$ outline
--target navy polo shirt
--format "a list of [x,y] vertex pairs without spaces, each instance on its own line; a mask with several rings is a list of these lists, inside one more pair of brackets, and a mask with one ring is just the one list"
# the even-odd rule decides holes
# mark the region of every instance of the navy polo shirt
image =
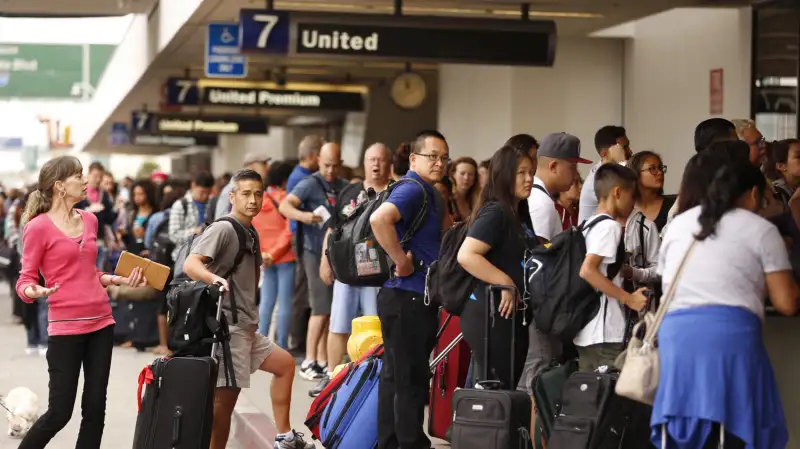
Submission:
[[[394,187],[386,201],[394,205],[400,213],[401,219],[395,224],[398,240],[402,239],[408,227],[419,214],[427,193],[427,209],[426,216],[420,227],[405,246],[404,250],[412,252],[415,262],[422,261],[426,268],[439,257],[441,241],[441,222],[436,205],[434,188],[425,182],[414,171],[408,171],[404,178],[412,178],[424,186],[425,192],[415,183],[405,182]],[[384,284],[384,288],[394,288],[413,292],[423,295],[425,290],[425,272],[416,272],[406,278],[392,278]]]

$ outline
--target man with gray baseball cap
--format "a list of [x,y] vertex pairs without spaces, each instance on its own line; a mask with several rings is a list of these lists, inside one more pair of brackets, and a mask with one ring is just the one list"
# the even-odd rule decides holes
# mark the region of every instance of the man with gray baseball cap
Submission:
[[581,144],[579,138],[566,133],[554,133],[548,135],[541,141],[537,154],[538,163],[532,191],[528,201],[531,218],[535,233],[542,241],[549,241],[562,230],[561,220],[556,210],[553,195],[569,190],[577,177],[577,163],[589,164],[592,162],[580,156]]
[[[528,200],[530,214],[535,234],[543,244],[549,241],[562,231],[562,222],[556,210],[553,195],[569,190],[577,177],[577,163],[588,164],[592,162],[580,157],[581,142],[576,136],[565,133],[554,133],[546,136],[540,143],[537,154],[538,163],[534,179],[534,185]],[[539,332],[532,323],[529,327],[529,347],[523,371],[517,390],[526,391],[532,396],[531,381],[535,375],[555,358],[560,357],[563,351],[563,345],[558,339]]]
[[[261,175],[262,179],[266,182],[266,177],[271,159],[262,152],[256,151],[251,151],[246,153],[243,162],[244,168],[253,170]],[[220,192],[215,207],[214,217],[222,217],[228,215],[231,209],[230,194],[232,187],[232,183],[228,183]]]

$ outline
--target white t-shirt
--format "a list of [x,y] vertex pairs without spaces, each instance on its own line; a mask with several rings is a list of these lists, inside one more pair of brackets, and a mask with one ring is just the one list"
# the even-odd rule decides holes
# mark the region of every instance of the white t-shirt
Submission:
[[[791,267],[785,245],[776,227],[767,220],[752,212],[737,208],[725,214],[718,224],[714,235],[696,244],[684,267],[673,299],[669,307],[670,311],[692,307],[715,305],[742,307],[749,310],[763,319],[766,290],[765,274],[782,271],[790,271]],[[658,271],[662,278],[663,290],[666,294],[678,268],[692,241],[701,228],[698,220],[701,210],[699,206],[675,216],[663,238],[659,256]]]
[[547,190],[543,182],[538,177],[534,177],[534,185],[542,188],[533,187],[531,193],[528,199],[529,211],[536,236],[548,240],[552,240],[556,235],[562,231],[562,225],[561,220],[555,207],[555,202]]
[[[603,343],[621,343],[624,338],[626,322],[622,304],[615,299],[602,294],[600,298],[600,308],[598,313],[578,334],[573,341],[576,346],[583,347]],[[615,263],[618,247],[623,235],[622,226],[612,218],[600,221],[583,232],[586,241],[587,255],[592,254],[604,257],[598,268],[601,274],[607,276],[609,266]],[[621,273],[618,273],[612,281],[617,287],[622,285]],[[591,224],[600,214],[587,218],[587,224]]]
[[599,202],[597,198],[594,185],[595,175],[602,162],[600,162],[592,166],[585,180],[581,191],[579,203],[579,209],[578,224],[582,223],[590,217],[595,215]]

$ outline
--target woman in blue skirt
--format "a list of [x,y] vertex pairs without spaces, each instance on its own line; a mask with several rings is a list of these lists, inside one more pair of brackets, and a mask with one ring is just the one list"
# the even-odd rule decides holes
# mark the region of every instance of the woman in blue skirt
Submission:
[[[693,240],[697,241],[677,282],[676,290],[658,334],[661,373],[651,423],[653,445],[665,449],[745,448],[750,449],[784,449],[788,441],[788,434],[778,390],[762,336],[764,320],[765,298],[769,297],[776,310],[785,315],[795,315],[800,290],[794,281],[785,245],[775,226],[755,213],[762,207],[766,181],[759,169],[743,158],[720,158],[704,152],[694,158],[715,158],[710,164],[716,166],[700,205],[687,210],[675,217],[664,236],[659,257],[664,292],[668,290],[678,268]],[[717,143],[720,151],[735,153],[742,142]]]

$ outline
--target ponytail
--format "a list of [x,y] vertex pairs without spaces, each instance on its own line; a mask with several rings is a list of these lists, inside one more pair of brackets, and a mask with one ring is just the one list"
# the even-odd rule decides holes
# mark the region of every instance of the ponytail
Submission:
[[28,222],[37,216],[50,210],[52,203],[52,195],[49,196],[38,189],[29,194],[26,206],[21,218],[20,227],[24,227]]
[[759,194],[759,200],[762,199],[766,183],[764,176],[759,169],[748,161],[730,160],[715,171],[713,178],[701,203],[701,212],[698,220],[701,226],[701,230],[695,237],[701,241],[715,234],[718,223],[727,212],[737,207],[737,203],[742,196],[754,188],[758,188]]
[[25,210],[22,216],[20,225],[22,227],[37,216],[48,211],[52,208],[54,195],[55,183],[59,181],[64,181],[71,176],[82,173],[83,169],[82,164],[75,156],[68,155],[66,156],[61,156],[51,159],[44,164],[40,170],[38,182],[38,188],[29,194]]

